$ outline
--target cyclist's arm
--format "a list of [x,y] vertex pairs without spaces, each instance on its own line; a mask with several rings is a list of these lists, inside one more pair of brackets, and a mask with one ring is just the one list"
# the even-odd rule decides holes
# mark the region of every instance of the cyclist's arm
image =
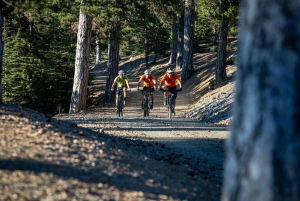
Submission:
[[160,82],[159,87],[161,89],[163,84],[165,81],[165,76],[163,76]]
[[137,85],[137,90],[139,90],[140,84],[142,81],[140,80]]
[[177,82],[179,86],[179,88],[182,88],[182,84],[180,79],[178,79]]
[[111,87],[111,89],[114,89],[115,85],[116,85],[116,81],[114,81]]
[[156,91],[158,89],[158,85],[155,79],[153,79],[153,83],[154,83]]
[[127,88],[128,88],[129,91],[130,89],[130,88],[128,80],[125,80]]

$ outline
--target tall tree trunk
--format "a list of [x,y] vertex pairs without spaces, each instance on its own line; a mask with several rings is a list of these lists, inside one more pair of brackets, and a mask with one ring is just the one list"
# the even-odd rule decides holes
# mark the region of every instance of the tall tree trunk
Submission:
[[149,63],[148,61],[149,53],[149,41],[148,32],[147,23],[145,23],[144,26],[144,34],[145,38],[144,40],[145,56],[145,62],[146,68],[149,64],[147,63]]
[[145,47],[145,64],[147,68],[149,65],[149,40],[147,35],[146,34],[145,41],[145,45],[144,43]]
[[[216,79],[216,83],[217,85],[226,80],[227,79],[226,70],[227,48],[228,25],[228,23],[226,20],[222,19],[219,24],[218,43],[217,55],[216,66],[215,75]],[[226,0],[219,0],[219,7],[220,13],[221,15],[228,11],[228,1]]]
[[183,52],[183,45],[184,29],[184,12],[180,18],[179,19],[178,24],[177,28],[178,26],[178,36],[177,40],[178,40],[177,44],[177,48],[176,65],[176,69],[180,69],[182,68]]
[[181,78],[183,82],[190,78],[193,72],[194,72],[193,61],[193,45],[194,29],[194,25],[195,5],[194,0],[185,0],[184,24],[184,42],[183,55],[182,74]]
[[178,32],[177,21],[176,14],[173,18],[172,29],[172,43],[170,59],[168,63],[170,64],[174,64],[176,61],[177,48],[178,38]]
[[222,196],[222,201],[251,201],[255,200],[272,201],[292,201],[300,200],[300,84],[299,80],[300,74],[300,47],[299,43],[300,33],[300,6],[299,1],[285,1],[263,0],[259,1],[245,0],[241,5],[239,24],[240,30],[239,34],[238,59],[238,65],[236,79],[236,95],[234,109],[232,130],[226,145],[227,149]]
[[[92,18],[83,13],[81,9],[80,10],[77,39],[76,57],[75,60],[75,68],[73,88],[71,99],[70,108],[69,113],[76,113],[86,108],[87,89],[89,72],[90,45],[91,41]],[[84,3],[82,0],[82,6]]]
[[95,64],[99,64],[102,58],[101,57],[100,43],[98,39],[96,42],[96,53]]
[[3,3],[2,5],[2,0],[0,0],[0,8],[1,6],[0,11],[0,104],[4,103],[3,102],[2,95],[2,70],[3,72],[2,66],[3,50],[3,42],[2,38],[3,26],[3,22],[2,9]]
[[118,25],[111,25],[110,31],[109,50],[108,74],[107,77],[105,95],[104,102],[109,103],[113,101],[115,97],[115,93],[113,96],[109,96],[111,95],[111,91],[110,90],[114,79],[117,75],[118,74],[119,62],[119,39],[120,29]]

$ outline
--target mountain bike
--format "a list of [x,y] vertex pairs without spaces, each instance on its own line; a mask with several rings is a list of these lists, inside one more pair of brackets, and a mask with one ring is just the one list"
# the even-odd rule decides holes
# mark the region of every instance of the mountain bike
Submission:
[[[174,93],[173,92],[175,91],[168,91],[167,100],[166,104],[168,117],[170,120],[172,117],[172,113],[173,115],[174,117],[175,115],[174,103],[173,101],[174,97]],[[176,89],[177,93],[178,92],[180,91]],[[163,92],[165,91],[167,90],[163,90]]]
[[117,92],[118,96],[117,105],[117,115],[118,117],[122,117],[123,116],[124,102],[124,95],[122,87],[121,89],[118,89]]
[[144,117],[149,117],[150,109],[151,109],[150,106],[150,95],[151,93],[149,89],[145,89],[147,90],[140,90],[143,91],[143,107]]

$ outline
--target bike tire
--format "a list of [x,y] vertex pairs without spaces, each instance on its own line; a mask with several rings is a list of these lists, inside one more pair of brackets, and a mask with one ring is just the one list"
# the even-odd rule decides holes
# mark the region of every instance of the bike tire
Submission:
[[167,99],[168,103],[167,101],[168,105],[168,118],[171,119],[172,117],[172,105],[173,107],[172,101],[173,101],[172,97],[168,97],[168,101]]
[[144,117],[149,117],[149,101],[147,96],[145,95],[146,96],[144,100]]
[[123,116],[122,105],[122,100],[119,96],[118,105],[118,114],[117,112],[118,117],[119,117]]

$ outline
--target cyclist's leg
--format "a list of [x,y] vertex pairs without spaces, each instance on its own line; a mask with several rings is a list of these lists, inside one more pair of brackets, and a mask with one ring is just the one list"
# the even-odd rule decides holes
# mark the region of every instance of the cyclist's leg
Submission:
[[116,113],[118,110],[118,100],[119,94],[118,96],[118,92],[117,90],[116,97]]
[[167,103],[167,99],[168,91],[166,91],[168,90],[164,91],[164,105],[168,104]]
[[142,90],[141,93],[142,91],[142,96],[141,109],[144,109],[144,101],[143,103],[144,99],[144,94],[145,88],[144,86]]
[[124,100],[126,100],[127,94],[127,87],[125,85],[123,88],[124,96]]
[[174,94],[173,99],[173,106],[175,110],[176,101],[177,95],[177,91],[176,90],[172,92]]
[[150,87],[151,100],[153,103],[154,99],[154,87]]

